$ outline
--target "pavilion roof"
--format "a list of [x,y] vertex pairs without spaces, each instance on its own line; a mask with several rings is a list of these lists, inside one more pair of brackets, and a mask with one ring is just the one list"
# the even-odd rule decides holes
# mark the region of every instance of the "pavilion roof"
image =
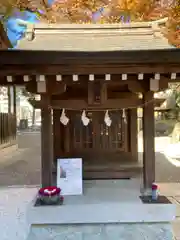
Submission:
[[132,50],[147,50],[166,49],[170,49],[174,47],[169,44],[167,39],[163,36],[161,27],[168,19],[162,19],[158,21],[149,22],[145,22],[120,24],[45,24],[47,23],[28,24],[25,22],[19,22],[19,24],[27,24],[27,30],[25,34],[23,39],[18,42],[17,49],[24,50],[42,50],[65,51],[76,51],[80,52],[83,51],[90,52],[109,51]]

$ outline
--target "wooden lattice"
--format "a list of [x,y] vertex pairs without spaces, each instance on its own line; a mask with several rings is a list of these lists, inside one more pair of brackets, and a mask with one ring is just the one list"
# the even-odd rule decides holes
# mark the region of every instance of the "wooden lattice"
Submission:
[[70,129],[71,146],[70,148],[77,150],[91,150],[93,149],[107,151],[105,150],[110,150],[114,151],[118,150],[122,150],[124,146],[124,121],[122,117],[122,113],[121,111],[117,111],[110,114],[112,119],[112,124],[109,128],[104,122],[104,113],[102,112],[89,112],[88,115],[91,120],[89,125],[85,127],[81,121],[81,116],[79,113],[71,115]]

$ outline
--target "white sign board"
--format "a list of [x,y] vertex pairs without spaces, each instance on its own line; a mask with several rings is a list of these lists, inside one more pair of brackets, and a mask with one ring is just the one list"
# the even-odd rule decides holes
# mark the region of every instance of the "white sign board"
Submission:
[[57,187],[61,188],[62,192],[62,195],[82,195],[83,192],[82,187],[82,159],[80,158],[75,158],[69,159],[71,158],[67,158],[65,159],[58,159],[57,162]]

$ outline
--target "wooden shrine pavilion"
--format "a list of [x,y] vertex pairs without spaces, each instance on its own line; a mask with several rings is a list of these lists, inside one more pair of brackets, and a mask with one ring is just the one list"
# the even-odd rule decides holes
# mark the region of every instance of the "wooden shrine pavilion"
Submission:
[[[169,45],[168,41],[161,32],[161,28],[157,22],[101,25],[72,25],[46,24],[40,23],[33,25],[27,23],[27,30],[23,39],[19,41],[17,48],[12,50],[5,50],[0,52],[0,85],[25,85],[29,92],[41,95],[41,101],[34,101],[34,106],[41,109],[42,124],[41,129],[42,186],[48,186],[52,184],[53,164],[58,158],[69,157],[82,157],[84,166],[83,175],[85,179],[107,179],[133,177],[139,168],[137,140],[137,107],[143,107],[143,143],[144,147],[143,160],[143,176],[145,189],[149,188],[155,179],[154,119],[154,93],[168,88],[168,82],[177,81],[180,73],[180,50]],[[81,117],[83,109],[91,120],[87,127],[82,124]],[[64,109],[69,121],[68,125],[63,125],[60,121],[62,109]],[[112,121],[111,126],[107,126],[104,121],[104,116],[107,110]]]

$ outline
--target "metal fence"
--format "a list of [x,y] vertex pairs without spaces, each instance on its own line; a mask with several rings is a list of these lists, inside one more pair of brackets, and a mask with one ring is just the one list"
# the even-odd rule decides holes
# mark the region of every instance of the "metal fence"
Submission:
[[7,145],[13,144],[15,142],[16,138],[16,116],[14,114],[6,113],[0,113],[0,147]]

